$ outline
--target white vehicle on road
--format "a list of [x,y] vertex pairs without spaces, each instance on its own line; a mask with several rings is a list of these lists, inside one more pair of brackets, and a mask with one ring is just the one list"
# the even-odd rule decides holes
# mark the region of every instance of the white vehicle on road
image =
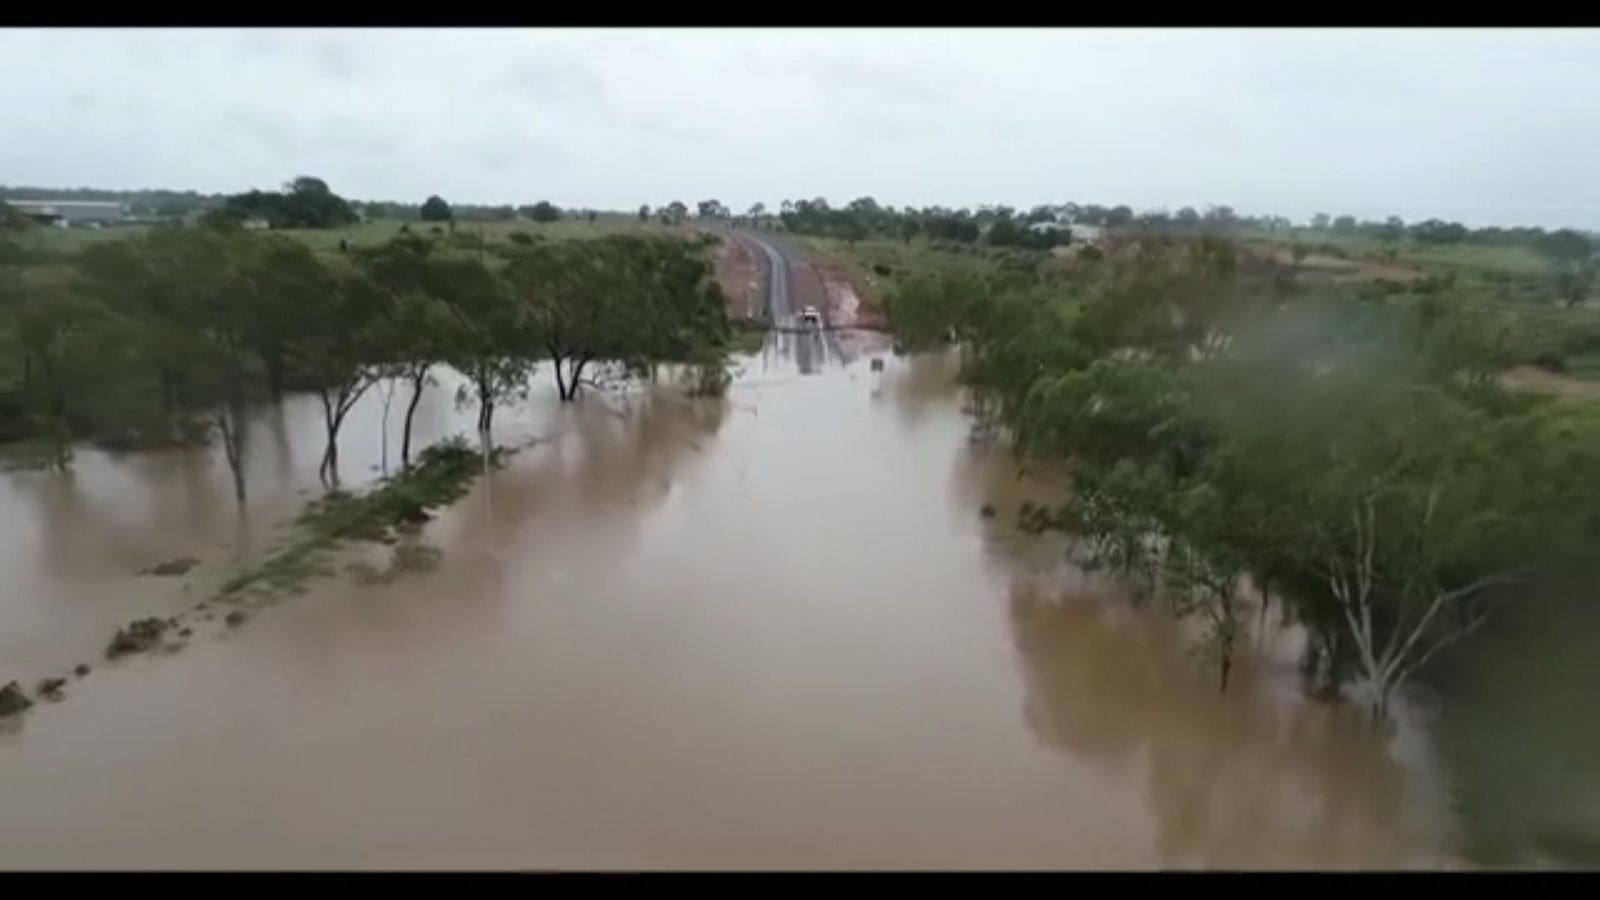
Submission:
[[799,318],[802,325],[820,327],[822,323],[819,311],[813,306],[808,305],[802,309]]

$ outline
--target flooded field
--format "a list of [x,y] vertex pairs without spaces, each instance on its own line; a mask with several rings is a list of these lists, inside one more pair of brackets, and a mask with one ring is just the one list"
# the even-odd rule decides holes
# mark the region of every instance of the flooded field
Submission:
[[[1453,865],[1449,825],[1424,739],[1382,734],[1353,709],[1301,701],[1289,652],[1267,651],[1220,697],[1173,623],[1136,612],[1065,566],[1058,545],[1014,531],[1018,504],[1050,488],[1019,477],[1004,451],[970,444],[948,358],[887,359],[884,373],[800,336],[747,361],[727,401],[691,401],[666,386],[559,408],[543,371],[530,400],[496,415],[497,439],[533,443],[426,527],[425,538],[444,552],[438,568],[377,587],[336,576],[233,629],[202,630],[183,652],[103,664],[99,652],[118,623],[191,604],[315,493],[321,414],[308,397],[262,413],[250,438],[250,514],[238,517],[220,455],[175,453],[116,459],[84,450],[73,475],[11,474],[0,480],[0,561],[9,577],[0,610],[0,680],[31,679],[89,660],[95,669],[58,704],[41,703],[0,737],[0,867],[1376,867]],[[341,455],[347,484],[372,479],[380,459],[377,401],[369,396],[347,424]],[[420,440],[471,429],[472,415],[435,390],[418,415]],[[180,555],[202,560],[186,577],[135,576],[138,569]]]

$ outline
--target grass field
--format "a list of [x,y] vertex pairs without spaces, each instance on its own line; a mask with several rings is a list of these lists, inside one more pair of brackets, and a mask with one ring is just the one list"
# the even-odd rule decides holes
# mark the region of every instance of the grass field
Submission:
[[[1550,262],[1530,248],[1518,245],[1427,244],[1406,240],[1393,245],[1395,265],[1417,267],[1429,270],[1468,270],[1480,274],[1497,273],[1515,277],[1548,277],[1551,272]],[[1391,245],[1367,236],[1317,232],[1302,229],[1291,232],[1249,231],[1239,235],[1248,240],[1285,246],[1304,245],[1315,250],[1329,247],[1336,248],[1353,259],[1386,261]]]
[[925,239],[919,238],[909,242],[885,239],[867,239],[848,244],[840,239],[794,235],[794,239],[819,261],[834,264],[846,270],[856,284],[865,286],[880,295],[891,290],[901,281],[921,275],[950,273],[959,271],[978,272],[992,271],[997,267],[993,254],[985,248],[974,248],[974,252],[957,252],[937,247]]
[[[520,232],[549,241],[579,240],[617,234],[659,234],[682,235],[689,233],[688,228],[640,222],[635,216],[599,216],[595,221],[565,219],[550,223],[535,223],[528,221],[458,222],[455,231],[458,238],[481,235],[487,244],[506,243],[513,232]],[[414,234],[427,235],[434,226],[449,234],[447,226],[424,222],[380,219],[360,222],[344,228],[322,229],[285,229],[265,233],[279,234],[296,238],[321,251],[336,252],[342,239],[357,247],[380,246],[396,236],[406,224]],[[72,229],[34,228],[25,233],[24,243],[30,249],[58,259],[72,255],[95,243],[123,239],[142,233],[147,226],[133,226],[99,229]]]
[[[659,234],[682,235],[688,232],[686,228],[642,222],[631,216],[602,216],[593,221],[565,219],[549,223],[535,223],[528,221],[458,222],[455,229],[457,239],[480,235],[487,244],[508,243],[511,234],[519,232],[548,241],[581,240],[619,234]],[[435,223],[394,220],[370,220],[340,229],[286,229],[274,232],[299,239],[319,250],[337,250],[341,239],[348,239],[352,246],[363,247],[380,246],[399,234],[401,226],[408,226],[413,234],[426,235],[435,227],[448,235],[449,227]]]

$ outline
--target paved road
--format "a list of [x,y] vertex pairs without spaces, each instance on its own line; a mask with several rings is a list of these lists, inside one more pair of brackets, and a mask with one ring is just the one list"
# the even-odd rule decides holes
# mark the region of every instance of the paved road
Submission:
[[772,241],[749,232],[741,232],[741,236],[762,251],[767,291],[766,311],[772,324],[779,328],[791,328],[795,326],[796,311],[793,307],[790,290],[792,278],[790,267],[790,258]]
[[[826,294],[822,283],[801,252],[786,240],[768,234],[741,230],[736,234],[760,250],[767,288],[766,308],[770,321],[778,329],[769,340],[781,356],[794,355],[803,373],[815,372],[831,357],[842,362],[843,358],[836,336],[829,330],[795,332],[798,327],[796,295],[800,295],[802,305],[816,305],[823,318],[824,327],[828,324]],[[796,275],[805,277],[805,290],[796,290]]]

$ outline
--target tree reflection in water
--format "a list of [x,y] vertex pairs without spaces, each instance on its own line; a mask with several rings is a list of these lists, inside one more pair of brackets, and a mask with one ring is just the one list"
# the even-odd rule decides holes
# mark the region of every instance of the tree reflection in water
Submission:
[[1217,694],[1186,651],[1185,635],[1175,623],[1094,597],[1057,597],[1033,583],[1016,583],[1008,603],[1013,635],[1026,686],[1024,716],[1041,742],[1112,775],[1138,778],[1158,830],[1159,855],[1171,865],[1212,867],[1430,865],[1431,835],[1401,807],[1407,770],[1389,755],[1385,738],[1354,708],[1303,701],[1274,688],[1262,670],[1250,671],[1229,694]]

